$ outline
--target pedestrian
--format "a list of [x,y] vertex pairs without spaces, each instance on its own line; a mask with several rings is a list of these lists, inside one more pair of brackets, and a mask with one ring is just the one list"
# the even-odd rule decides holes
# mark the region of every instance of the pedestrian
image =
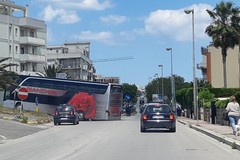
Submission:
[[235,96],[231,96],[228,105],[227,103],[226,111],[227,111],[230,124],[230,126],[231,126],[233,130],[233,134],[235,135],[237,131],[237,130],[236,126],[239,119],[240,113],[240,108],[239,104],[236,100],[236,97]]

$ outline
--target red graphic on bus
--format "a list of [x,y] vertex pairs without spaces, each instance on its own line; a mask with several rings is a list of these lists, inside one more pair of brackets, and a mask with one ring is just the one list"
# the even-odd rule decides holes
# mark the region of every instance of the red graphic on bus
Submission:
[[84,112],[85,119],[92,119],[94,118],[96,114],[96,110],[94,97],[86,92],[80,92],[76,94],[73,97],[68,103],[74,106],[76,110],[77,111],[79,112],[80,111]]

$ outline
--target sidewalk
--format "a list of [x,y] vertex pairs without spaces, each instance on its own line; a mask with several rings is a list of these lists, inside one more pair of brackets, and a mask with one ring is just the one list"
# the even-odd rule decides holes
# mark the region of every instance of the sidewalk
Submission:
[[225,126],[217,124],[212,124],[202,120],[194,120],[190,118],[184,117],[179,117],[178,116],[177,121],[181,123],[189,126],[189,127],[205,134],[220,141],[221,142],[225,143],[233,148],[240,150],[240,136],[237,136],[233,135],[232,130],[233,129],[229,126]]

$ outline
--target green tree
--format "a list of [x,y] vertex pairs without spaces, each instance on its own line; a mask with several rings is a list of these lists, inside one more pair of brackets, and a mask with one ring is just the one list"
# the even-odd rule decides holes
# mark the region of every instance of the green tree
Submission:
[[135,84],[131,84],[133,85],[127,83],[123,83],[122,85],[123,89],[123,95],[129,94],[131,96],[131,100],[130,101],[134,103],[138,102],[137,101],[137,92],[138,94],[137,86]]
[[62,66],[56,65],[58,66],[52,65],[46,65],[48,66],[44,66],[44,69],[46,77],[53,78],[55,78],[57,73],[62,73]]
[[212,43],[216,48],[220,47],[221,49],[222,58],[223,66],[223,75],[224,85],[225,89],[227,87],[226,66],[226,60],[227,52],[228,48],[234,48],[234,46],[238,44],[238,36],[236,35],[236,31],[239,31],[239,8],[234,6],[232,2],[223,2],[223,1],[216,5],[216,7],[212,10],[214,11],[206,10],[208,14],[209,14],[211,18],[211,22],[209,26],[206,28],[205,33],[207,33],[212,39]]
[[[148,100],[148,102],[151,102],[152,100],[152,94],[157,94],[157,93],[161,94],[162,84],[162,78],[157,78],[155,79],[154,79],[150,82],[148,84],[145,88],[146,92],[146,96]],[[185,82],[184,78],[176,75],[174,75],[175,89],[176,92],[181,89],[191,87],[191,83]],[[164,96],[166,96],[168,97],[168,101],[167,99],[166,103],[169,103],[171,99],[171,84],[170,77],[164,77],[163,80],[163,82]],[[159,90],[161,92],[156,92]]]
[[3,62],[8,60],[10,58],[4,58],[0,60],[0,88],[6,89],[5,88],[6,84],[16,83],[15,82],[18,77],[18,74],[12,71],[5,70],[9,67],[14,66],[19,66],[16,64],[11,64],[13,63],[5,64]]

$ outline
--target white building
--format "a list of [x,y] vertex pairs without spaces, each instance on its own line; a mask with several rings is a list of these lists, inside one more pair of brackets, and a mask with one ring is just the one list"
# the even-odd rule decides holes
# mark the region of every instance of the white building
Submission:
[[95,81],[98,82],[112,83],[116,83],[119,84],[120,82],[120,81],[119,77],[105,77],[101,75],[96,75],[95,77]]
[[49,65],[53,64],[62,66],[63,67],[63,71],[65,71],[70,78],[70,79],[94,81],[94,75],[96,71],[90,59],[90,42],[75,42],[71,43],[64,43],[64,45],[56,46],[48,46],[47,49],[47,61]]
[[[46,24],[42,21],[34,19],[28,17],[28,6],[19,6],[9,1],[0,1],[0,47],[1,49],[0,58],[5,58],[10,57],[9,61],[5,63],[11,63],[18,64],[18,66],[11,67],[8,69],[14,71],[19,74],[36,75],[36,72],[43,72],[43,67],[46,63],[46,39],[47,35]],[[14,16],[14,12],[19,12],[19,11],[23,13],[22,17]]]

